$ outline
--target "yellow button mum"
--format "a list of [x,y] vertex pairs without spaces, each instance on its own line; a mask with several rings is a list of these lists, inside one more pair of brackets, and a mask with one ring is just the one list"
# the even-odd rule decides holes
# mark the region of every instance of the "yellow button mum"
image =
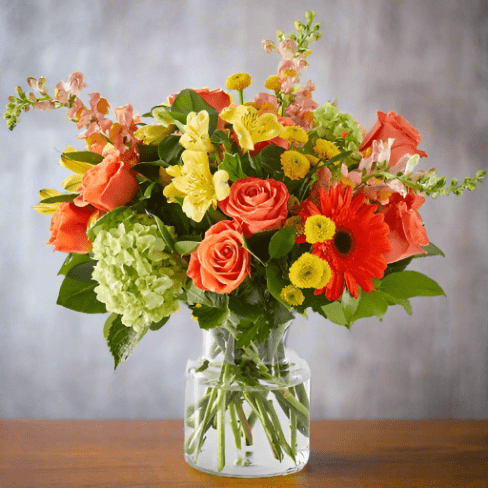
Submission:
[[304,229],[305,231],[306,241],[311,244],[319,242],[323,242],[331,239],[334,237],[336,230],[336,226],[334,222],[329,218],[320,214],[316,214],[318,215],[313,215],[307,218]]
[[318,139],[315,146],[313,150],[320,158],[325,159],[330,159],[340,153],[339,149],[331,142],[323,139]]
[[265,85],[264,83],[265,88],[272,90],[276,92],[280,92],[281,88],[280,76],[276,75],[272,75],[266,80]]
[[289,277],[292,284],[300,288],[308,288],[321,289],[325,287],[331,278],[331,269],[328,263],[319,257],[310,253],[304,253],[294,262],[289,271]]
[[282,153],[280,159],[281,161],[281,165],[285,175],[291,179],[296,180],[303,178],[307,174],[310,169],[310,163],[308,159],[302,154],[293,150],[289,150]]
[[228,77],[226,84],[226,88],[230,90],[242,90],[248,87],[252,82],[250,75],[246,73],[237,73]]
[[308,142],[308,136],[305,130],[299,127],[295,126],[286,126],[280,137],[293,144],[304,144]]
[[280,296],[283,301],[291,305],[301,305],[305,298],[301,290],[297,287],[293,285],[288,285],[281,290]]

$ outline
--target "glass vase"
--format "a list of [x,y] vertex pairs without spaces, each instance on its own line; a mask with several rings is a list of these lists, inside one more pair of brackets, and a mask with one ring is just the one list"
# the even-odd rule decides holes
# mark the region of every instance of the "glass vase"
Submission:
[[201,357],[194,361],[189,361],[186,371],[185,418],[185,459],[188,464],[200,471],[221,476],[249,478],[285,475],[301,470],[309,459],[309,417],[310,371],[308,364],[293,351],[285,346],[287,331],[291,321],[271,330],[269,337],[260,343],[252,342],[244,346],[235,339],[235,331],[228,327],[203,331],[203,345]]

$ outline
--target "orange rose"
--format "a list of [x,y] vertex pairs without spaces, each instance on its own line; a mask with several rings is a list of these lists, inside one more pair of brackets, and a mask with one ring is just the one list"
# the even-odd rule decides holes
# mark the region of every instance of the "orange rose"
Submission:
[[380,140],[387,142],[389,138],[394,138],[395,140],[392,146],[389,167],[394,166],[403,155],[408,154],[412,156],[416,154],[422,157],[428,156],[424,151],[418,150],[417,147],[421,140],[419,132],[404,119],[394,111],[391,111],[387,114],[377,110],[378,120],[370,131],[365,137],[358,150],[363,151],[372,146],[373,140]]
[[246,276],[250,275],[250,254],[243,246],[242,232],[239,224],[235,221],[224,220],[219,222],[208,229],[203,240],[195,252],[191,256],[187,273],[199,289],[223,294],[229,293],[239,286]]
[[119,152],[115,150],[109,152],[101,163],[90,168],[83,177],[80,195],[75,199],[75,203],[80,206],[90,204],[99,209],[105,212],[110,211],[131,201],[137,193],[138,187],[138,183],[136,175],[129,163],[121,160]]
[[78,207],[72,202],[64,202],[59,207],[52,217],[50,229],[51,237],[47,243],[49,245],[54,245],[54,250],[69,253],[73,252],[75,253],[84,254],[91,251],[92,245],[86,234],[88,222],[93,213],[98,211],[91,206]]
[[[230,105],[231,100],[230,96],[221,89],[215,89],[211,91],[207,88],[201,89],[194,89],[194,91],[200,95],[209,105],[216,109],[219,114],[222,110]],[[221,120],[219,116],[217,127],[219,129],[223,129],[225,125],[225,121]],[[177,93],[168,97],[168,101],[171,106],[172,104],[177,95]]]
[[411,189],[405,198],[398,193],[393,194],[390,198],[387,207],[380,212],[384,214],[384,222],[389,225],[390,231],[388,237],[392,248],[391,252],[385,255],[387,263],[392,263],[419,253],[426,253],[420,246],[424,246],[428,244],[429,240],[420,215],[417,211],[424,202],[426,198],[415,195]]
[[219,202],[219,206],[225,214],[236,219],[242,226],[243,231],[246,238],[258,232],[280,228],[286,220],[288,213],[287,203],[289,198],[289,193],[287,188],[284,183],[271,179],[264,180],[256,177],[248,177],[236,181],[231,185],[230,194],[226,199]]

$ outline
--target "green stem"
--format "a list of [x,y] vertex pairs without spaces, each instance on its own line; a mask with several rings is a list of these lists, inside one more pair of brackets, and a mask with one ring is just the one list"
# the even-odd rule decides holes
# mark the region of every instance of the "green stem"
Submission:
[[280,421],[274,408],[271,402],[266,399],[258,398],[258,402],[261,403],[269,414],[275,431],[281,443],[282,448],[292,459],[296,466],[296,460],[293,452],[287,442],[282,429]]
[[239,450],[242,448],[241,439],[241,435],[237,421],[237,417],[236,408],[235,402],[231,402],[229,405],[230,423],[234,436],[236,449]]
[[217,397],[217,388],[212,388],[212,391],[205,412],[202,422],[198,426],[194,434],[187,442],[188,446],[185,446],[185,449],[188,453],[192,453],[196,447],[195,459],[195,463],[196,463],[201,447],[203,443],[203,437],[206,431],[205,426],[208,424],[210,427],[212,420],[213,416],[212,411],[215,407],[214,403]]
[[244,435],[246,439],[246,445],[252,445],[253,441],[252,432],[252,426],[250,421],[251,417],[247,420],[244,412],[242,407],[241,398],[239,397],[235,403],[236,412],[239,418]]
[[281,462],[283,458],[283,453],[282,453],[279,441],[276,436],[271,422],[265,411],[264,407],[260,404],[258,402],[259,397],[254,398],[250,393],[244,392],[244,397],[261,421],[271,447],[275,458]]
[[288,404],[296,410],[298,414],[299,414],[307,420],[308,420],[309,416],[309,409],[307,408],[301,403],[295,397],[290,391],[286,390],[279,390],[278,393]]
[[243,90],[237,90],[239,95],[239,103],[240,105],[244,105]]
[[217,401],[217,428],[218,444],[217,442],[218,450],[218,471],[221,472],[225,465],[225,430],[226,392],[224,389],[219,389]]

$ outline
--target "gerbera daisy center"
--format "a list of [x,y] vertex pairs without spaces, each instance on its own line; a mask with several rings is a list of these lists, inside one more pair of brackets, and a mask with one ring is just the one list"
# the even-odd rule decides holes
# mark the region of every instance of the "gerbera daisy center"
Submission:
[[334,237],[334,244],[338,252],[342,254],[347,255],[351,250],[353,246],[353,240],[351,235],[345,230],[339,230]]

